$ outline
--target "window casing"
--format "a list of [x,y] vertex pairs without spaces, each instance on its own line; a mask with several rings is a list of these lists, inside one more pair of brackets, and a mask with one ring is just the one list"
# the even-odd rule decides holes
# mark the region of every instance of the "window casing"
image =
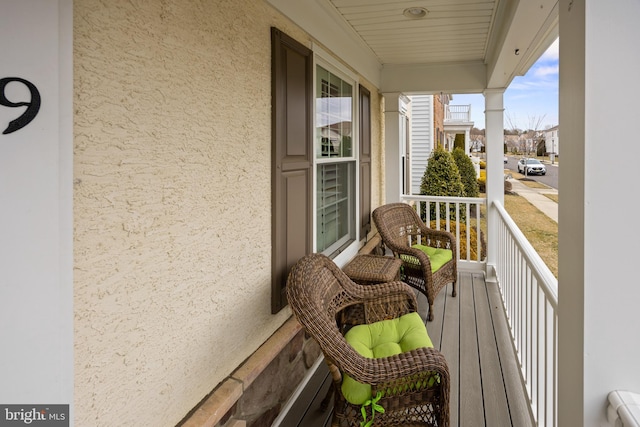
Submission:
[[357,128],[355,117],[356,81],[321,61],[315,65],[315,161],[316,165],[315,210],[315,245],[316,251],[335,258],[357,241],[357,229],[356,225],[358,192],[357,173],[357,151],[354,142],[358,136],[353,134]]

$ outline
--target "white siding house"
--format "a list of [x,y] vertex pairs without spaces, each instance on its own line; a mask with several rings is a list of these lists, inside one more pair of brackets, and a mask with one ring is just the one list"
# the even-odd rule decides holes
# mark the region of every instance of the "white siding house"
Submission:
[[544,131],[545,147],[545,152],[550,154],[553,153],[556,155],[559,155],[559,126],[555,126]]
[[410,173],[411,184],[410,188],[411,194],[419,194],[421,182],[423,176],[428,162],[428,159],[434,147],[434,108],[433,95],[417,95],[411,97],[410,155]]

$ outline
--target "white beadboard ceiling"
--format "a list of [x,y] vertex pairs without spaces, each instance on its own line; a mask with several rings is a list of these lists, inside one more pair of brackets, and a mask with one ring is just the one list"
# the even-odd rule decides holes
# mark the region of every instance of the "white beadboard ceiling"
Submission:
[[[490,34],[496,18],[496,11],[499,0],[439,0],[407,1],[379,0],[327,0],[373,52],[382,64],[447,63],[454,62],[485,61]],[[415,19],[404,16],[403,11],[409,8],[423,8],[427,10],[425,18]]]
[[[466,93],[481,92],[488,88],[506,88],[515,76],[524,74],[558,36],[558,0],[265,0],[306,31],[317,41],[379,87],[382,92],[414,93],[445,90],[454,93]],[[409,8],[423,8],[428,11],[423,19],[408,18],[402,13]]]

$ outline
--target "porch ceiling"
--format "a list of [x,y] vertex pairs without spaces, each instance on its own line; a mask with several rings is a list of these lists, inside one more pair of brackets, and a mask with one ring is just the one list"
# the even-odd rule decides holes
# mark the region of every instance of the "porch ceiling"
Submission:
[[[329,0],[344,20],[372,50],[382,64],[403,64],[484,61],[492,27],[495,22],[498,0],[401,1],[383,0]],[[421,18],[409,18],[402,13],[406,10],[425,11],[426,15]]]
[[[402,92],[407,93],[445,91],[458,92],[480,92],[487,88],[506,88],[515,76],[523,75],[558,35],[558,0],[313,0],[266,0],[311,34],[316,40],[336,53],[385,92]],[[426,10],[426,15],[419,19],[404,16],[403,11],[413,8]]]

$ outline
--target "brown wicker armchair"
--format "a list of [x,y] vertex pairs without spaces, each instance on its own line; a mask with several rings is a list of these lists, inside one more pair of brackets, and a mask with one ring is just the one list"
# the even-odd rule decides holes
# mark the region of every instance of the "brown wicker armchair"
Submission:
[[[400,258],[403,262],[401,277],[402,281],[417,289],[427,297],[429,305],[428,321],[433,320],[433,306],[435,298],[442,288],[449,283],[453,283],[452,296],[456,297],[457,267],[457,244],[454,234],[441,230],[435,230],[430,228],[423,222],[414,208],[404,203],[391,203],[376,208],[372,214],[374,222],[385,246],[391,250],[395,256]],[[431,262],[428,256],[421,250],[411,246],[417,243],[432,247],[451,250],[453,255],[451,260],[432,273]]]
[[319,254],[311,254],[300,259],[292,269],[287,280],[287,297],[294,314],[307,331],[320,345],[333,378],[334,408],[332,419],[332,426],[359,427],[362,420],[361,406],[348,403],[340,388],[345,374],[357,382],[371,385],[371,395],[375,396],[382,391],[382,398],[376,403],[384,407],[384,413],[376,413],[372,426],[449,426],[449,370],[443,355],[435,348],[421,347],[411,351],[382,358],[368,358],[360,355],[344,338],[340,322],[342,310],[358,306],[357,312],[360,321],[368,324],[397,317],[418,310],[414,290],[400,281],[368,286],[356,284],[326,256]]

